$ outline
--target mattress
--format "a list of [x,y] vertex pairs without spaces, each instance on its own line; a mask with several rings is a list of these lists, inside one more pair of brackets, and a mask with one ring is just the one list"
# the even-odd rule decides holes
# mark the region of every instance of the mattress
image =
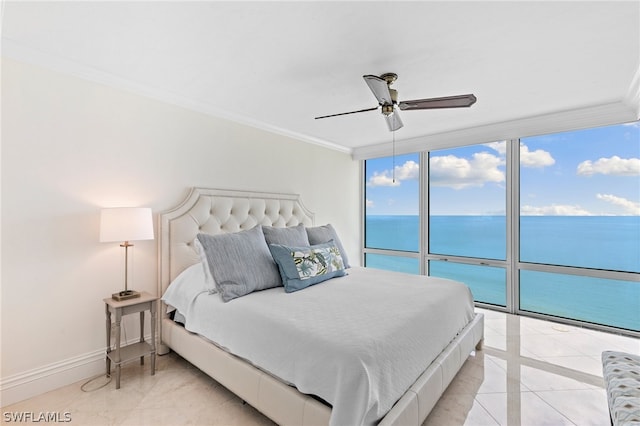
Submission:
[[460,331],[474,318],[472,295],[467,286],[451,280],[363,268],[350,268],[347,276],[333,279],[294,293],[285,293],[282,287],[257,292],[225,303],[215,294],[200,291],[194,294],[193,301],[180,310],[187,330],[202,335],[219,346],[285,382],[293,385],[301,392],[319,397],[333,407],[330,421],[332,425],[369,425],[377,423]]

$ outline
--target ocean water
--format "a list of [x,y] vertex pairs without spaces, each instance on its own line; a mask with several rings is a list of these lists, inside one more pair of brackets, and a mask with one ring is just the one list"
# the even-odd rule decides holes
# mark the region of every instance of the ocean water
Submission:
[[[526,216],[521,218],[519,255],[522,262],[562,265],[640,273],[640,216]],[[640,274],[636,281],[622,281],[528,271],[520,271],[520,309],[640,331]],[[432,216],[430,220],[429,251],[437,254],[487,258],[501,260],[506,258],[506,220],[504,216]],[[430,275],[450,278],[465,282],[471,289],[477,301],[506,306],[506,274],[504,268],[457,264],[450,262],[430,261]],[[417,252],[419,247],[419,216],[366,216],[365,243],[367,247]],[[419,259],[367,254],[366,258],[367,266],[415,273],[419,272]]]

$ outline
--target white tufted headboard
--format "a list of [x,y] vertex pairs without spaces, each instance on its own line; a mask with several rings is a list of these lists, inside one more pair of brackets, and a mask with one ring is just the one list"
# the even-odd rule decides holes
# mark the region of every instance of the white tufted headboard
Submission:
[[174,278],[187,267],[199,262],[200,259],[193,246],[193,241],[199,233],[215,234],[233,232],[252,228],[258,224],[279,227],[295,226],[301,223],[308,227],[314,225],[314,215],[303,206],[299,195],[225,190],[200,188],[193,188],[185,200],[175,208],[160,214],[159,219],[159,275],[158,296],[160,297]]

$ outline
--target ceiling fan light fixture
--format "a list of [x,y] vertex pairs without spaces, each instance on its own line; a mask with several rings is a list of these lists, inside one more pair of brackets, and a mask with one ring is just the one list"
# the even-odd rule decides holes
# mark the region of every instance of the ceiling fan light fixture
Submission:
[[398,113],[392,113],[394,114],[385,115],[385,119],[387,123],[389,130],[393,132],[403,127],[403,123]]

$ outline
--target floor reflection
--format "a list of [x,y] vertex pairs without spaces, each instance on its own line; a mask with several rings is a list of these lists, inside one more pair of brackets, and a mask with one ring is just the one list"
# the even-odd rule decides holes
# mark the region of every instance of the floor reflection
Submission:
[[483,350],[472,355],[446,391],[424,424],[425,426],[438,425],[608,425],[609,418],[600,361],[601,351],[612,349],[640,354],[640,340],[623,336],[531,318],[480,309],[476,310],[485,314],[485,341]]
[[[600,362],[601,352],[608,349],[640,354],[640,340],[536,319],[477,309],[485,315],[485,337],[483,350],[472,353],[425,421],[424,426],[490,425],[527,426],[550,425],[610,425]],[[73,425],[173,425],[182,424],[205,425],[274,425],[271,421],[178,356],[173,353],[159,358],[156,375],[150,376],[147,364],[142,368],[136,363],[124,366],[121,390],[116,391],[112,385],[88,393],[82,392],[79,384],[74,384],[8,407],[3,407],[3,411],[56,412],[71,411]]]

